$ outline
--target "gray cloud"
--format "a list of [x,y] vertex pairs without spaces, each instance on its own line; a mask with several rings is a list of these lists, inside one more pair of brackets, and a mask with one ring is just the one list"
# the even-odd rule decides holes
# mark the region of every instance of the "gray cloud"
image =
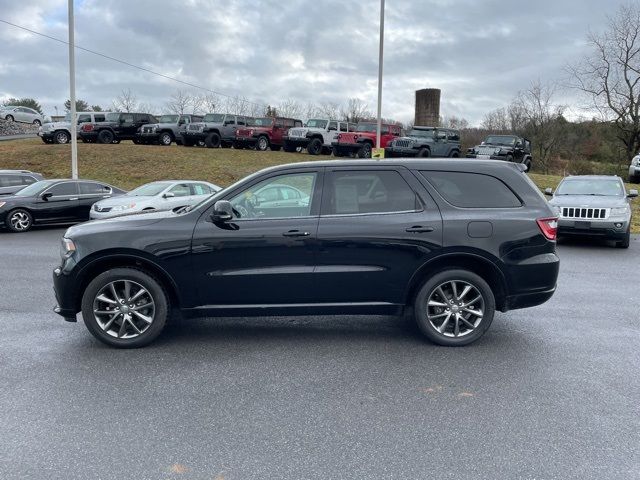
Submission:
[[[162,1],[76,0],[76,42],[81,46],[230,95],[242,95],[256,102],[275,104],[282,98],[294,98],[304,103],[329,101],[343,103],[348,97],[359,97],[374,109],[377,89],[378,1],[314,0],[208,1],[202,0]],[[442,114],[464,117],[477,124],[485,112],[505,104],[520,90],[536,79],[545,81],[562,79],[564,65],[583,56],[587,30],[603,30],[606,19],[601,3],[593,0],[538,1],[534,3],[503,0],[387,0],[383,115],[406,121],[412,119],[415,88],[437,87],[442,89]],[[67,46],[0,23],[0,97],[31,96],[40,100],[50,114],[68,98]],[[77,97],[106,106],[123,88],[130,88],[142,102],[163,106],[170,93],[183,85],[80,51],[77,55]],[[66,40],[66,0],[0,0],[0,18]],[[559,101],[572,105],[576,102],[572,91],[560,92]],[[608,4],[607,11],[617,7],[617,0]]]

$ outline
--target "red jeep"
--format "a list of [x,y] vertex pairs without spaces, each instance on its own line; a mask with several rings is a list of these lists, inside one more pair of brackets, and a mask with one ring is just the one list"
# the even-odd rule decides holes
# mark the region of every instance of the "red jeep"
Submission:
[[[372,148],[376,145],[377,122],[359,122],[354,132],[341,133],[337,137],[337,141],[332,142],[332,147],[333,155],[337,157],[349,156],[356,153],[359,158],[371,158]],[[382,123],[381,128],[380,148],[385,148],[390,141],[401,135],[401,126],[393,124],[388,124]]]
[[234,148],[254,148],[261,151],[265,151],[269,147],[274,151],[280,150],[283,145],[283,139],[287,134],[289,129],[293,127],[302,127],[302,120],[278,117],[263,117],[249,120],[246,127],[236,129],[235,139],[233,144]]

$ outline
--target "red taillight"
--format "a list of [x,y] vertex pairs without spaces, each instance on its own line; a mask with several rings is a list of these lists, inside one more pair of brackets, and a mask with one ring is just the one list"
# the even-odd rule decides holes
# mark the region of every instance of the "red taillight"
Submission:
[[94,126],[91,124],[85,123],[82,128],[83,131],[88,132],[93,130]]
[[353,138],[355,142],[358,138],[358,135],[356,134],[355,135],[354,133]]
[[549,240],[556,240],[557,235],[558,219],[557,217],[550,217],[546,218],[537,219],[536,221],[541,231],[545,237]]
[[337,139],[339,142],[342,136],[342,134],[338,134],[337,137]]

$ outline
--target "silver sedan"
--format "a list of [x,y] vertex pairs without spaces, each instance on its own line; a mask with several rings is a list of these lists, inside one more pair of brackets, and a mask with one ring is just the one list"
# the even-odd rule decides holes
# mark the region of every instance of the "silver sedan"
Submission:
[[22,106],[4,106],[0,108],[0,118],[1,118],[7,121],[14,121],[18,122],[29,123],[40,126],[44,123],[44,117],[40,113],[33,109]]

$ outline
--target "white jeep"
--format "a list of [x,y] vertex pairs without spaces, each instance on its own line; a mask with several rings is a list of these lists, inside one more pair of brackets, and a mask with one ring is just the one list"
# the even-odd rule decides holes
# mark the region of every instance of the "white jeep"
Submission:
[[344,121],[323,119],[309,119],[304,127],[290,128],[286,137],[284,137],[283,147],[285,152],[295,152],[299,149],[306,148],[307,152],[312,155],[327,154],[331,153],[331,146],[332,142],[336,141],[337,135],[342,132],[350,132],[355,131],[356,124]]
[[[71,140],[71,113],[67,113],[63,122],[48,122],[39,127],[38,136],[40,136],[44,143],[68,144]],[[87,123],[104,122],[106,114],[110,112],[76,112],[78,125],[77,132],[80,132],[80,124]]]

